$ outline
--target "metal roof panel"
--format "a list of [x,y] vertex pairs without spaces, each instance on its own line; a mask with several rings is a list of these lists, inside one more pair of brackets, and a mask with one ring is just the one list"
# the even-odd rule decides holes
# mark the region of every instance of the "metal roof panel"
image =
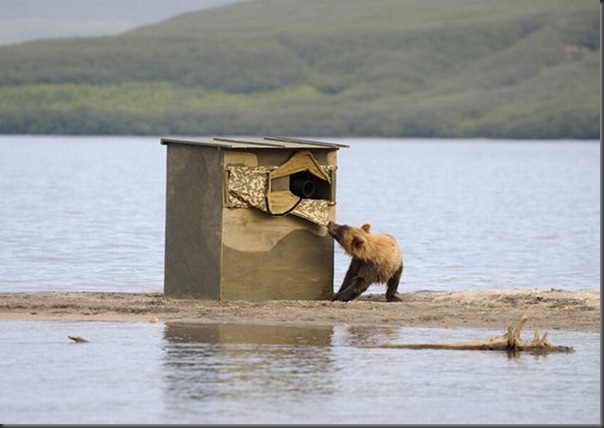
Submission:
[[209,138],[187,137],[161,137],[161,144],[174,144],[197,145],[238,149],[261,148],[301,148],[324,149],[336,149],[349,146],[342,144],[288,137],[217,137]]

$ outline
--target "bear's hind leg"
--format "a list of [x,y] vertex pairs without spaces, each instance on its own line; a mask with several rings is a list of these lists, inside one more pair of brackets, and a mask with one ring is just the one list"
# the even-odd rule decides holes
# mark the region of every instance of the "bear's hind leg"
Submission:
[[397,289],[399,284],[403,268],[402,264],[392,277],[388,280],[387,284],[386,299],[389,302],[400,302],[401,298],[396,295]]

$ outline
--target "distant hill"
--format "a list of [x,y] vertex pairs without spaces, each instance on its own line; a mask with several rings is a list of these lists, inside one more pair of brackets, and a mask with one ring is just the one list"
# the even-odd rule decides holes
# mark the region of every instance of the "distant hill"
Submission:
[[116,36],[28,43],[0,48],[0,133],[187,135],[259,135],[538,138],[599,138],[600,65],[599,4],[591,0],[256,0],[188,14]]
[[216,7],[244,0],[105,0],[0,0],[0,45],[12,44],[35,40],[110,35],[117,34],[141,26],[159,22],[183,13]]

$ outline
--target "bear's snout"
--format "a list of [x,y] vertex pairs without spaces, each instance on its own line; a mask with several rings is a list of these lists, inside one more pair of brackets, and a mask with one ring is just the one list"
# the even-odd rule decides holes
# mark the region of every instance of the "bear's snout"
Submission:
[[335,222],[331,221],[328,222],[327,228],[328,232],[331,237],[336,238],[338,227],[338,226]]
[[337,241],[341,243],[342,238],[346,230],[350,229],[350,227],[346,225],[340,225],[332,221],[330,221],[327,226],[327,228],[329,235]]

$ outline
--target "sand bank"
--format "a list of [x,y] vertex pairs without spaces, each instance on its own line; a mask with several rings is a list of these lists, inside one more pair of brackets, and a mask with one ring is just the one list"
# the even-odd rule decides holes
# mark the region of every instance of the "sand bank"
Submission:
[[382,294],[367,294],[351,302],[309,301],[219,301],[200,299],[168,298],[159,293],[71,292],[34,292],[0,293],[0,320],[77,320],[193,322],[222,323],[303,324],[328,325],[339,324],[444,327],[479,327],[500,329],[516,322],[527,308],[531,308],[530,326],[538,326],[542,329],[556,329],[600,332],[600,289],[575,291],[539,290],[438,291],[419,291],[400,294],[403,302],[387,303]]

